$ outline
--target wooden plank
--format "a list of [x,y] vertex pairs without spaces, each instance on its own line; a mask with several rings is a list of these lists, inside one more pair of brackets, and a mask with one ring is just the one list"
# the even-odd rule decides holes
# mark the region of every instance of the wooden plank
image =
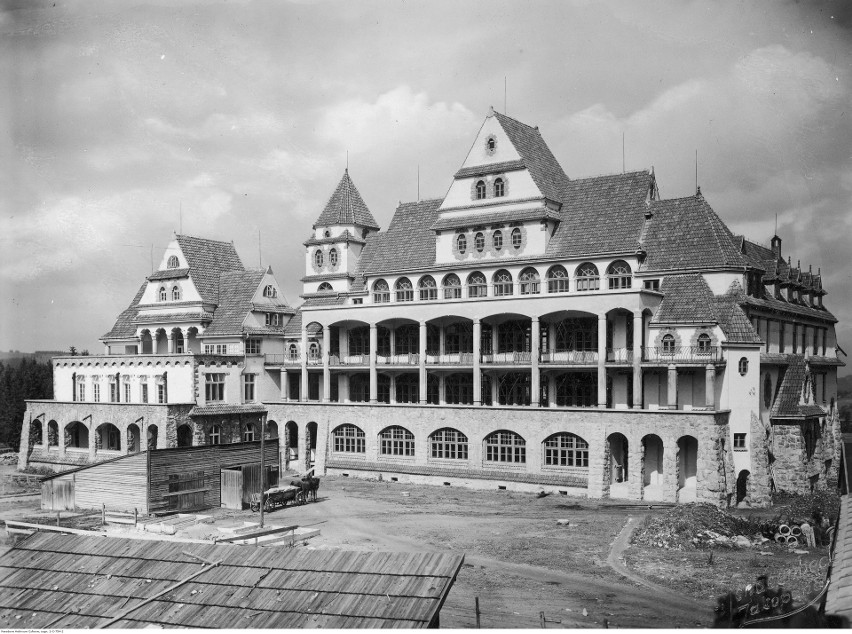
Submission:
[[25,528],[34,529],[41,531],[65,533],[90,536],[97,535],[104,535],[105,532],[86,530],[74,529],[66,527],[59,527],[42,524],[35,524],[10,520],[5,520],[7,531],[9,527],[16,528]]
[[217,543],[239,541],[280,533],[292,531],[299,527],[297,525],[290,526],[264,529],[253,533],[244,533],[230,537],[222,538],[216,538],[213,540]]

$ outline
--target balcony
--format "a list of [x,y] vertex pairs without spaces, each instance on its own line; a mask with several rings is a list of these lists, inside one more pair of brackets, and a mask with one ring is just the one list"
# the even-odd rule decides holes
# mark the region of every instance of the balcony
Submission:
[[264,354],[264,365],[281,366],[301,366],[301,359],[298,357],[292,357],[287,354]]
[[473,366],[473,352],[462,352],[441,354],[437,351],[427,351],[426,356],[426,365],[433,365],[469,366]]
[[606,351],[606,363],[623,364],[632,364],[634,356],[633,350],[629,348],[608,348]]
[[482,355],[482,364],[505,365],[530,365],[531,361],[532,353],[528,351],[515,351],[511,352],[501,352]]
[[540,359],[541,364],[570,365],[596,365],[599,357],[597,350],[561,350],[563,351],[542,352]]
[[403,353],[405,354],[386,355],[377,355],[377,365],[408,366],[419,366],[419,354],[415,353]]
[[345,355],[341,357],[340,355],[330,355],[329,362],[330,366],[340,366],[363,367],[369,366],[369,355],[365,354],[359,354],[355,355]]
[[673,364],[684,363],[704,365],[714,363],[719,363],[723,361],[720,347],[716,346],[705,347],[699,346],[674,346],[672,347],[647,347],[643,349],[643,361],[660,364]]

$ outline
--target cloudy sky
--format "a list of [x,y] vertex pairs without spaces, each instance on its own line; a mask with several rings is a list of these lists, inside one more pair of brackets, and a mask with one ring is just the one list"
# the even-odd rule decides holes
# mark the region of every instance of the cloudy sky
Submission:
[[349,161],[351,175],[380,224],[386,226],[398,202],[416,199],[419,164],[421,197],[443,197],[490,105],[505,111],[540,129],[570,178],[622,171],[622,133],[628,170],[654,167],[663,198],[694,194],[696,149],[702,193],[733,231],[767,244],[777,221],[785,252],[823,272],[829,308],[840,318],[840,343],[852,354],[852,121],[852,3],[844,2],[401,2],[175,2],[4,0],[0,10],[0,349],[100,348],[99,341],[152,267],[182,220],[184,233],[233,241],[246,266],[259,264],[258,233],[263,264],[271,264],[291,303],[298,303],[305,238]]

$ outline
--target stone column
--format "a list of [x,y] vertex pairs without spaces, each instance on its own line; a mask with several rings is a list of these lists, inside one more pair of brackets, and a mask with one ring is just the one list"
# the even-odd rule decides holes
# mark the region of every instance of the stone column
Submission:
[[668,366],[668,409],[677,409],[677,368],[674,364]]
[[540,343],[540,322],[536,315],[531,318],[531,405],[534,407],[540,407],[540,372],[539,365]]
[[[497,324],[492,325],[492,355],[497,355],[499,351],[499,328]],[[496,359],[492,360],[496,362]]]
[[377,353],[377,324],[369,324],[370,347],[369,352],[370,356],[369,361],[369,403],[377,403],[377,361],[376,357]]
[[289,374],[286,369],[287,368],[282,368],[280,372],[280,397],[283,402],[289,400]]
[[396,354],[395,333],[395,328],[389,328],[389,338],[390,356],[392,357]]
[[323,348],[322,352],[323,370],[323,402],[327,403],[330,402],[331,388],[330,357],[331,339],[330,327],[326,326],[323,330]]
[[606,368],[605,364],[606,358],[606,346],[607,318],[605,314],[598,314],[598,362],[597,366],[598,382],[598,408],[605,408],[607,403],[606,394]]
[[308,401],[308,371],[307,367],[308,355],[308,344],[307,331],[303,324],[301,335],[301,353],[300,357],[301,367],[301,376],[299,400],[303,402]]
[[175,340],[173,331],[169,331],[167,334],[167,350],[168,354],[173,354],[175,351]]
[[426,358],[427,325],[425,321],[419,322],[419,355],[418,362],[419,370],[418,377],[419,399],[420,404],[426,404],[427,400],[427,381]]
[[642,347],[644,335],[643,330],[643,317],[641,312],[634,313],[633,320],[633,360],[632,364],[633,370],[633,400],[632,407],[635,409],[641,409],[643,401],[643,377],[641,364],[642,356]]
[[500,404],[499,401],[499,378],[495,370],[491,374],[491,386],[492,406],[496,406]]
[[473,321],[473,401],[474,405],[481,406],[481,321],[476,317]]
[[[439,326],[439,354],[442,358],[446,353],[446,335],[444,323]],[[439,362],[442,362],[444,360],[439,358]]]
[[708,409],[716,410],[715,401],[715,366],[712,364],[707,364],[705,371],[705,404]]
[[389,404],[397,404],[396,393],[396,382],[397,376],[395,373],[390,375],[389,388]]
[[135,339],[137,339],[137,354],[142,354],[143,350],[143,339],[141,335]]
[[439,405],[446,405],[446,375],[443,371],[439,375]]

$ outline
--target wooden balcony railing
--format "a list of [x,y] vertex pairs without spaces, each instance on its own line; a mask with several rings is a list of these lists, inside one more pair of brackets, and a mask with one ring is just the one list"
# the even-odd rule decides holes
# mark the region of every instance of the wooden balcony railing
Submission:
[[402,354],[398,354],[385,356],[381,355],[377,355],[377,365],[415,366],[419,365],[419,354],[415,353],[406,353]]
[[721,349],[717,346],[661,346],[657,347],[647,347],[643,349],[643,360],[648,362],[663,363],[716,363],[722,361]]
[[563,351],[543,352],[539,361],[544,364],[572,364],[585,365],[596,364],[599,356],[597,350],[561,350]]
[[473,352],[446,353],[441,355],[438,351],[427,351],[426,356],[426,365],[446,365],[469,366],[473,366]]

